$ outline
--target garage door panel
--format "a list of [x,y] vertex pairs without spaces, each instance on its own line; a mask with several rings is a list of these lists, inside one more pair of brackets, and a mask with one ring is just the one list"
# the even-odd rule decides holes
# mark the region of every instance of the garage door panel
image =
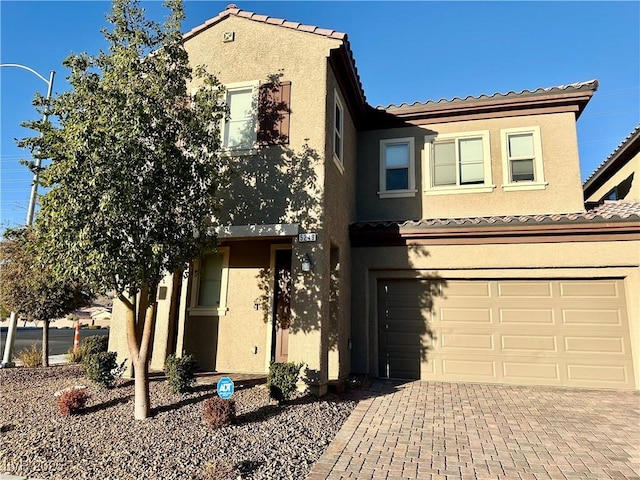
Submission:
[[[381,362],[381,372],[387,369],[398,377],[448,381],[471,381],[631,389],[635,388],[623,283],[619,280],[598,279],[586,280],[457,280],[448,280],[441,296],[431,296],[435,289],[413,280],[397,280],[381,281],[380,285],[393,284],[393,288],[379,288],[379,295],[388,297],[383,303],[379,296],[379,306],[387,303],[395,307],[379,310],[379,321],[388,323],[389,329],[380,333],[379,343],[386,356]],[[424,308],[424,302],[430,303],[430,308]]]
[[567,365],[567,369],[568,383],[578,386],[606,387],[615,388],[623,388],[630,382],[630,368],[624,365],[594,365],[586,362],[582,364],[578,363],[571,363]]
[[564,309],[562,322],[567,325],[585,325],[605,327],[606,326],[621,326],[621,313],[619,309],[594,309],[590,310],[580,309]]
[[443,292],[446,298],[470,298],[470,297],[478,299],[484,298],[486,299],[490,298],[490,287],[489,282],[484,281],[472,282],[472,283],[464,281],[447,281],[446,288],[442,289],[447,291]]
[[558,353],[558,347],[555,335],[501,335],[501,347],[503,352],[512,354],[523,353],[528,353],[532,351],[538,351],[548,353]]
[[506,282],[501,281],[497,282],[498,292],[498,298],[503,297],[508,297],[529,298],[533,297],[540,298],[551,298],[552,294],[552,290],[550,282],[546,281],[512,281]]
[[475,323],[492,323],[492,312],[491,308],[450,308],[444,307],[440,309],[440,321],[444,323],[466,323],[470,322]]
[[533,308],[529,309],[523,308],[500,308],[499,313],[500,323],[505,324],[517,324],[521,325],[528,324],[539,325],[546,324],[551,325],[555,323],[554,309],[539,309]]
[[467,378],[470,376],[482,378],[486,381],[496,380],[496,362],[491,360],[472,360],[444,359],[442,362],[442,372],[446,379],[453,380],[457,380]]
[[443,333],[439,335],[440,345],[441,349],[445,350],[448,349],[462,349],[466,350],[470,349],[477,350],[494,351],[494,338],[492,334],[473,334],[451,333]]
[[557,384],[560,380],[560,367],[556,362],[552,363],[526,362],[524,361],[504,361],[502,365],[503,373],[503,377],[506,383],[513,383],[517,384],[524,383],[529,383],[533,381],[542,382],[545,384]]
[[595,297],[612,298],[619,298],[619,290],[618,290],[616,281],[603,281],[581,282],[572,282],[562,281],[560,284],[560,295],[564,298],[591,298]]
[[625,350],[624,339],[620,337],[605,337],[565,336],[565,351],[568,353],[573,353],[612,354],[624,354]]

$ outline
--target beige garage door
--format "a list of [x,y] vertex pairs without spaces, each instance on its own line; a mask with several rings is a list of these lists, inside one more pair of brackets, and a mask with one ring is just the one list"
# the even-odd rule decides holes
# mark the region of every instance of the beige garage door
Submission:
[[439,281],[399,280],[378,281],[378,321],[379,373],[382,377],[451,381],[467,381],[518,384],[556,385],[584,387],[634,389],[629,333],[623,282],[617,279],[563,280],[453,280]]

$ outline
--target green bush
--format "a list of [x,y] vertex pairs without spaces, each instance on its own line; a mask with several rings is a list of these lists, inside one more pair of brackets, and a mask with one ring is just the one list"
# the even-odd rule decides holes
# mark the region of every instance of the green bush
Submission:
[[217,429],[234,422],[236,418],[235,404],[235,400],[225,400],[219,397],[213,397],[205,400],[204,404],[203,417],[206,424],[213,429]]
[[285,363],[279,363],[273,362],[270,366],[267,381],[267,385],[271,398],[281,402],[289,399],[296,391],[300,372],[304,364],[291,362]]
[[172,354],[166,359],[165,366],[165,371],[170,388],[173,393],[183,393],[191,386],[195,379],[195,373],[197,365],[194,355],[187,355],[179,358],[174,355],[176,354]]
[[32,346],[26,349],[22,349],[17,355],[17,358],[25,367],[32,368],[42,365],[42,350],[37,344],[33,344]]
[[84,408],[88,399],[90,398],[84,389],[75,389],[73,388],[66,391],[57,399],[57,405],[60,413],[64,416],[68,416],[77,413]]
[[116,361],[117,355],[115,352],[102,352],[86,355],[83,360],[83,366],[86,377],[93,382],[103,387],[108,388],[112,386],[117,378],[121,376],[125,368],[125,360],[119,366]]
[[103,352],[107,352],[108,348],[108,336],[104,335],[93,335],[95,336],[90,336],[82,340],[81,344],[75,350],[72,348],[67,351],[66,358],[69,363],[81,363],[86,356],[97,353]]
[[106,335],[94,335],[85,338],[81,343],[80,347],[84,349],[86,355],[103,352],[108,352],[108,343],[109,337]]

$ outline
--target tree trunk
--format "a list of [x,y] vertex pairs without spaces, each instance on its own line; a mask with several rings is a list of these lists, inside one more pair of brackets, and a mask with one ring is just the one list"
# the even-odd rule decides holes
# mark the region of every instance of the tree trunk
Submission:
[[42,331],[42,367],[49,367],[49,321],[47,320],[43,322]]
[[155,318],[157,286],[144,286],[136,302],[136,296],[132,295],[128,298],[120,294],[119,299],[127,306],[127,342],[132,361],[134,372],[134,419],[143,420],[148,418],[150,414],[150,401],[148,375],[148,365],[150,349],[150,344],[152,340],[153,325]]
[[150,414],[150,401],[148,375],[148,368],[147,359],[140,357],[138,359],[134,364],[134,417],[137,420],[143,420],[148,418]]

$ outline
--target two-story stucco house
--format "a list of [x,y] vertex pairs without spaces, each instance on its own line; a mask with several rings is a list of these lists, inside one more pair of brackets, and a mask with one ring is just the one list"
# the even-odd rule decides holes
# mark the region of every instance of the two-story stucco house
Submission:
[[[271,361],[305,362],[304,377],[311,391],[322,394],[332,380],[343,380],[351,372],[383,377],[634,389],[640,386],[640,212],[617,214],[609,206],[590,213],[584,209],[575,123],[597,88],[595,81],[534,90],[375,108],[368,106],[346,34],[243,11],[232,6],[183,37],[193,65],[206,64],[226,86],[230,116],[223,128],[223,145],[236,156],[237,179],[223,196],[216,252],[194,261],[188,272],[167,277],[160,291],[151,367],[161,369],[168,353],[195,353],[201,368],[225,372],[266,372]],[[116,304],[113,314],[110,348],[126,358],[125,334]],[[270,100],[278,114],[266,135],[263,99]]]

